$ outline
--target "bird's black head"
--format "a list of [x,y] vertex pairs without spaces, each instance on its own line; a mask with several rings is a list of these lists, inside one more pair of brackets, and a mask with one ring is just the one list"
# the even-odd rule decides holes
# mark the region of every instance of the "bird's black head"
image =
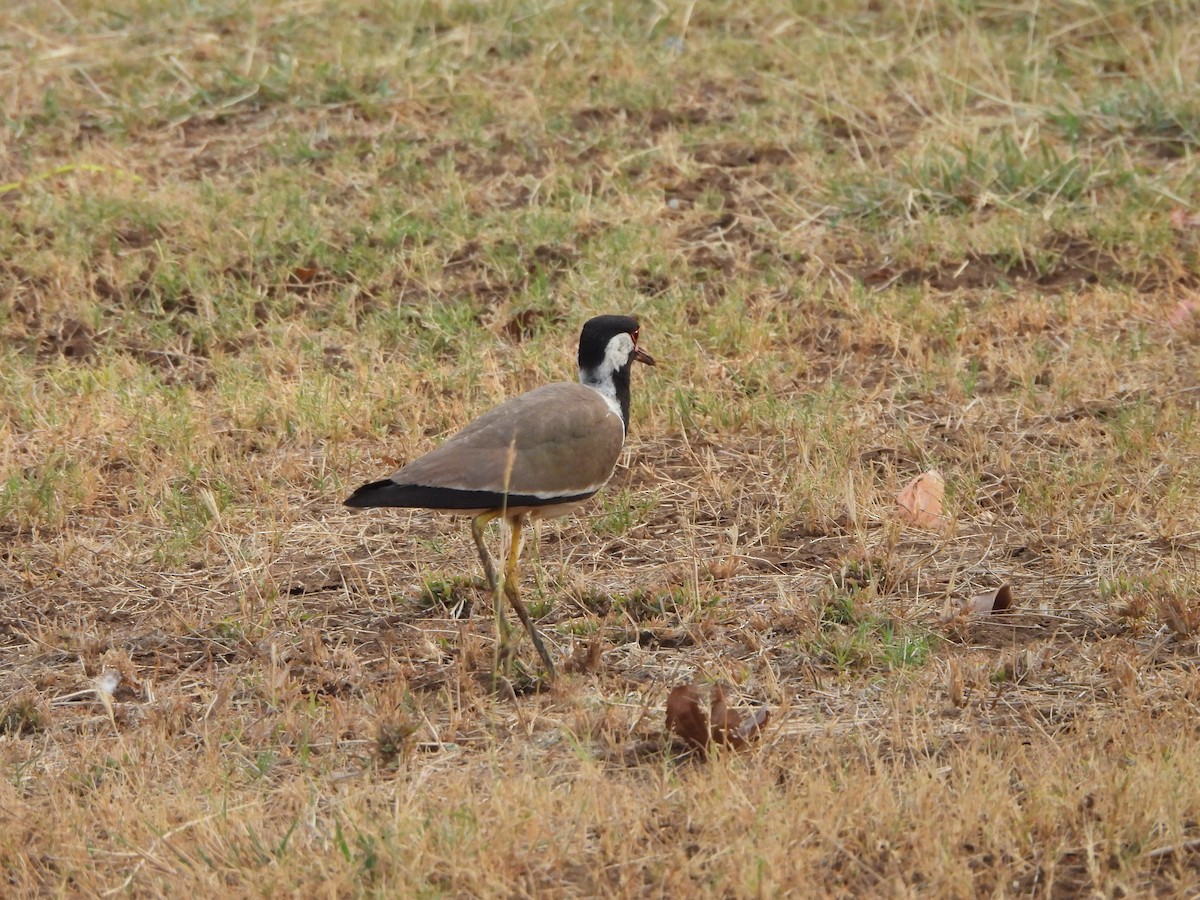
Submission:
[[636,360],[652,365],[656,364],[651,356],[637,347],[640,330],[638,319],[630,316],[614,315],[603,315],[592,318],[584,325],[580,337],[578,356],[578,364],[581,372],[619,371],[626,368],[631,361]]
[[581,332],[578,355],[580,381],[616,401],[627,430],[629,421],[630,399],[630,374],[633,361],[637,360],[651,366],[655,365],[654,359],[637,345],[640,332],[638,320],[630,316],[604,315],[588,320]]

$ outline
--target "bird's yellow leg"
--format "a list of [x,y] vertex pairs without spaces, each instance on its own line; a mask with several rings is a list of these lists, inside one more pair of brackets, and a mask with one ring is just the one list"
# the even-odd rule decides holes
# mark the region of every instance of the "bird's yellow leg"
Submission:
[[484,531],[488,524],[502,514],[496,511],[489,511],[472,518],[471,530],[493,599],[493,608],[496,630],[496,640],[493,664],[493,675],[500,671],[507,675],[511,665],[512,651],[510,640],[510,630],[503,608],[502,590],[506,593],[499,581],[495,563],[486,546],[484,538]]
[[523,539],[524,515],[517,515],[509,518],[511,537],[503,585],[504,592],[515,609],[545,666],[550,680],[556,679],[556,671],[550,656],[528,612],[519,595],[519,562]]

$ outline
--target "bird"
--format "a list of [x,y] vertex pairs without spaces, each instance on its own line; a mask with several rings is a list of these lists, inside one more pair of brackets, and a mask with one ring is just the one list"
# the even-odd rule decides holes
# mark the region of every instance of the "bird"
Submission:
[[[471,517],[471,531],[493,599],[498,637],[494,673],[508,657],[508,626],[502,610],[501,592],[508,598],[541,658],[551,682],[556,678],[555,666],[520,596],[518,584],[524,526],[530,522],[567,515],[598,492],[612,476],[629,428],[631,373],[634,361],[655,367],[655,359],[639,346],[640,324],[635,316],[611,315],[594,316],[582,326],[578,347],[578,382],[556,382],[523,393],[484,413],[432,451],[412,461],[384,479],[362,485],[343,502],[351,508],[397,507],[418,508]],[[502,517],[510,528],[509,550],[501,582],[483,536],[487,524]]]

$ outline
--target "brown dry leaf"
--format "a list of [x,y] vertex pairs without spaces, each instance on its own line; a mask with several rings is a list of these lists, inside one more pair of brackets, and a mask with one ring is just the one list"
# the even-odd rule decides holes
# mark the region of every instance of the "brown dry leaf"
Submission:
[[931,469],[913,479],[898,495],[897,500],[902,520],[917,527],[934,530],[944,530],[949,524],[949,519],[941,513],[945,487],[943,478],[937,471]]
[[736,745],[734,741],[736,734],[741,722],[741,715],[735,710],[730,709],[727,705],[723,685],[716,684],[712,686],[711,701],[711,730],[712,740],[717,743]]
[[723,686],[718,684],[713,686],[711,697],[711,733],[713,742],[742,749],[758,736],[761,729],[769,719],[769,710],[764,705],[745,715],[728,707]]
[[968,613],[976,613],[984,615],[1008,611],[1012,606],[1012,595],[1010,586],[1006,584],[993,591],[973,596],[964,605],[964,611]]
[[749,715],[743,716],[734,736],[734,746],[742,747],[758,737],[762,729],[770,719],[770,710],[765,706],[760,706],[753,710]]
[[674,687],[668,697],[666,709],[666,726],[668,731],[680,738],[689,748],[702,756],[706,755],[709,736],[708,719],[700,705],[698,688],[693,684]]

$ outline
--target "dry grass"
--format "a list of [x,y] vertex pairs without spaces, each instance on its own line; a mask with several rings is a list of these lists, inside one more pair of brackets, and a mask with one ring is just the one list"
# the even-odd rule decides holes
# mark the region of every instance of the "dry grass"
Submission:
[[[10,6],[0,21],[0,601],[0,863],[7,895],[901,895],[1177,895],[1200,889],[1198,331],[1167,319],[1197,288],[1200,19],[1187,3],[846,3],[783,12],[774,4],[347,3],[165,4],[122,0]],[[497,697],[481,686],[491,658],[490,619],[466,525],[420,513],[350,514],[339,499],[505,395],[570,374],[576,328],[594,312],[637,312],[659,369],[639,372],[626,464],[585,517],[546,525],[524,589],[568,675],[554,691]],[[724,682],[741,702],[769,704],[772,722],[750,750],[686,759],[662,735],[666,692],[688,680]],[[895,492],[931,466],[945,474],[953,529],[942,535],[899,526]],[[986,620],[952,615],[966,597],[1010,584],[1016,609]]]

